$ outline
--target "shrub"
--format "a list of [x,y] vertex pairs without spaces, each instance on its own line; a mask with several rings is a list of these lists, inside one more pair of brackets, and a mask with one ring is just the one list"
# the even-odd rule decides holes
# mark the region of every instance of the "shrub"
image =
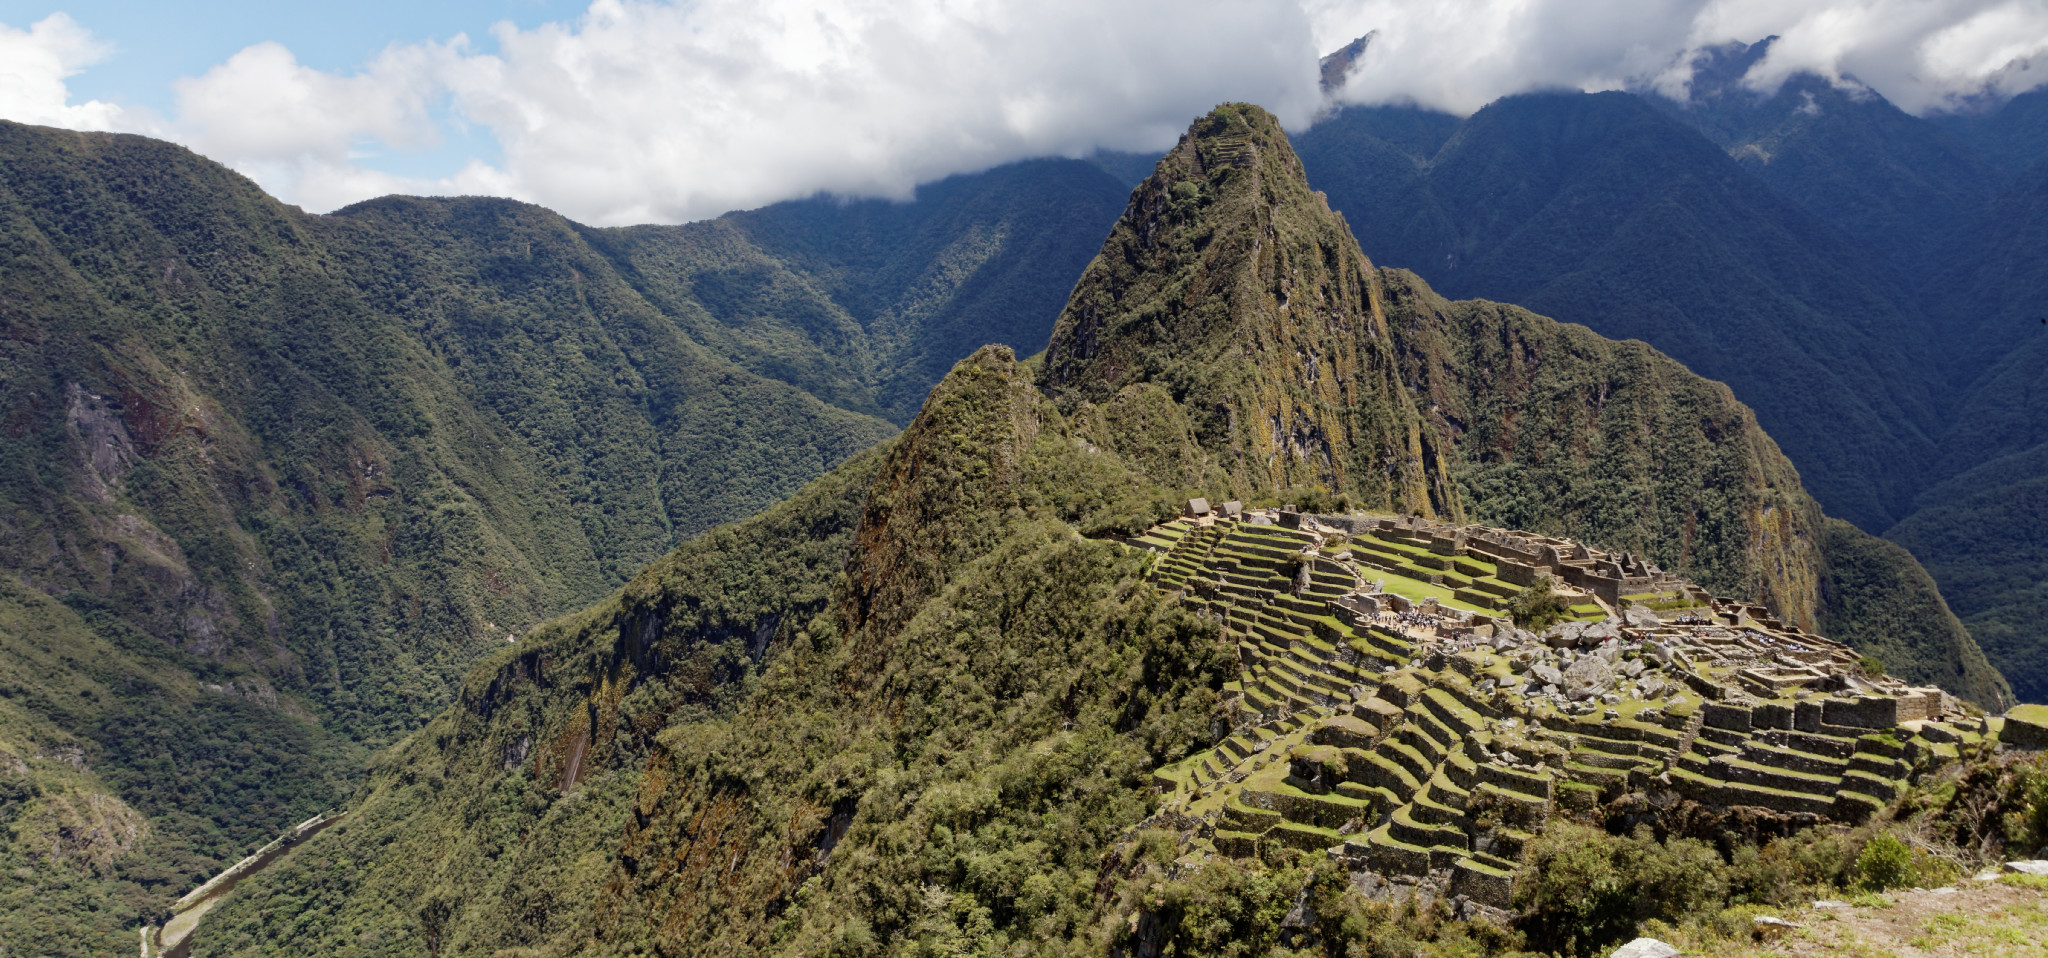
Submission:
[[1856,871],[1859,884],[1869,890],[1878,891],[1914,885],[1917,880],[1917,871],[1913,866],[1911,850],[1897,838],[1888,834],[1880,834],[1869,841],[1857,858]]
[[1554,591],[1552,580],[1547,575],[1538,578],[1535,583],[1519,592],[1510,600],[1509,613],[1514,622],[1522,628],[1541,631],[1569,614],[1570,606],[1566,599]]
[[1526,849],[1523,875],[1516,892],[1516,904],[1523,914],[1521,922],[1535,948],[1590,956],[1633,936],[1638,923],[1651,919],[1675,922],[1691,914],[1720,907],[1728,893],[1727,867],[1711,847],[1692,838],[1658,842],[1645,830],[1631,837],[1616,836],[1590,826],[1555,820]]

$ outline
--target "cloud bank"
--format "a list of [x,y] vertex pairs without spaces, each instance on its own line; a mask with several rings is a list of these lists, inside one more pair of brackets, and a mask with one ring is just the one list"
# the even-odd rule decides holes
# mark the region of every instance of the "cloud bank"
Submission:
[[[1259,102],[1299,129],[1322,109],[1315,58],[1371,30],[1378,33],[1337,97],[1349,103],[1405,102],[1466,114],[1501,96],[1545,87],[1596,90],[1651,84],[1682,97],[1698,50],[1780,36],[1745,82],[1766,91],[1801,71],[1871,88],[1915,113],[1948,108],[1986,94],[2011,96],[2048,80],[2048,0],[1123,0],[697,0],[682,4],[597,0],[577,20],[524,30],[502,23],[486,36],[394,46],[350,73],[312,70],[275,42],[248,47],[204,73],[175,82],[176,117],[160,120],[102,102],[70,103],[63,81],[107,54],[85,29],[59,13],[20,31],[0,24],[0,117],[84,129],[125,129],[173,138],[245,172],[285,199],[320,211],[387,192],[495,194],[531,200],[591,223],[679,222],[817,193],[905,198],[919,182],[1033,156],[1165,148],[1193,116],[1226,99]],[[439,149],[458,133],[481,134],[499,149],[432,178],[381,172],[382,158]]]
[[1844,86],[1866,86],[1913,114],[1955,109],[1986,95],[2011,96],[2048,82],[2048,0],[1415,0],[1307,0],[1324,48],[1374,29],[1378,32],[1339,96],[1346,103],[1407,102],[1466,115],[1504,95],[1540,89],[1612,90],[1649,84],[1674,97],[1685,97],[1695,55],[1708,48],[1780,37],[1744,81],[1756,91],[1771,92],[1796,73],[1813,73]]

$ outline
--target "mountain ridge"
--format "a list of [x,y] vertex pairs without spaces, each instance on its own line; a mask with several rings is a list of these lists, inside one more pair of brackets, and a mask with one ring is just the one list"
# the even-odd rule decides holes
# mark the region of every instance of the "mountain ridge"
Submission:
[[[1145,353],[1116,339],[1174,343],[1170,330],[1231,342],[1290,341],[1259,301],[1287,271],[1243,270],[1209,288],[1172,281],[1195,270],[1178,250],[1257,264],[1268,222],[1276,235],[1336,217],[1313,202],[1272,117],[1234,103],[1206,116],[1133,199],[1055,328],[1058,347],[1031,364],[994,345],[960,361],[903,433],[762,514],[691,540],[591,609],[552,621],[471,673],[458,704],[379,760],[347,820],[241,890],[208,921],[195,954],[311,954],[424,941],[452,953],[612,951],[866,953],[897,946],[1105,949],[1137,940],[1146,893],[1109,852],[1153,818],[1157,769],[1225,736],[1232,657],[1220,622],[1168,601],[1148,580],[1153,561],[1114,540],[1172,517],[1191,494],[1393,498],[1398,488],[1369,477],[1338,488],[1292,485],[1358,451],[1345,438],[1306,448],[1301,467],[1244,457],[1230,413],[1267,409],[1274,393],[1204,373],[1184,349]],[[1479,404],[1432,411],[1488,378],[1452,375],[1473,361],[1423,335],[1447,316],[1547,351],[1605,343],[1585,364],[1691,376],[1642,344],[1614,343],[1508,306],[1445,302],[1410,277],[1369,268],[1353,243],[1324,274],[1359,281],[1302,335],[1346,322],[1374,356],[1408,356],[1377,409],[1331,411],[1301,400],[1301,415],[1436,427],[1431,415],[1481,423]],[[1692,378],[1692,388],[1733,418],[1701,436],[1725,444],[1772,515],[1753,530],[1747,502],[1717,508],[1720,553],[1801,564],[1815,577],[1781,586],[1763,569],[1751,580],[1827,607],[1825,580],[1856,584],[1780,538],[1828,534],[1809,497],[1761,485],[1763,475],[1797,478],[1725,387]],[[1219,234],[1198,245],[1203,223],[1152,248],[1158,282],[1117,283],[1117,253],[1167,221],[1160,211],[1195,176],[1208,180]],[[1540,388],[1518,401],[1566,449],[1589,437],[1580,402]],[[1101,299],[1104,289],[1187,295],[1184,323],[1163,321],[1151,296]],[[1223,163],[1204,162],[1202,131],[1258,140]],[[1256,362],[1305,378],[1294,386],[1313,397],[1317,375],[1297,352]],[[1883,589],[1940,597],[1878,566],[1866,575]],[[1262,221],[1265,170],[1294,177],[1272,187],[1285,209]],[[1446,440],[1446,476],[1486,451]],[[1276,911],[1243,920],[1270,936],[1289,905],[1281,894]],[[1404,430],[1381,450],[1399,476]],[[432,853],[433,869],[381,867]],[[1254,303],[1244,318],[1212,305]],[[1409,374],[1434,387],[1408,393]]]

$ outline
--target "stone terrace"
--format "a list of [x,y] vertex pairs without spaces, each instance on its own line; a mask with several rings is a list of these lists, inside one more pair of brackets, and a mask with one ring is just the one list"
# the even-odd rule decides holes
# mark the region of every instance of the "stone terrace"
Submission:
[[[1948,762],[1998,729],[1940,690],[1862,674],[1853,649],[1779,623],[1760,607],[1715,597],[1635,556],[1526,533],[1399,518],[1307,515],[1195,501],[1185,517],[1125,542],[1158,553],[1153,580],[1198,613],[1221,621],[1238,642],[1239,677],[1225,689],[1235,702],[1236,727],[1217,747],[1155,773],[1170,812],[1200,822],[1197,833],[1221,855],[1253,857],[1268,843],[1333,854],[1373,880],[1506,909],[1520,848],[1559,810],[1590,810],[1629,791],[1645,792],[1659,808],[1690,801],[1714,808],[1750,807],[1811,821],[1860,821],[1885,805],[1914,767]],[[1516,628],[1503,614],[1511,597],[1546,573],[1569,598],[1571,616],[1540,635]]]

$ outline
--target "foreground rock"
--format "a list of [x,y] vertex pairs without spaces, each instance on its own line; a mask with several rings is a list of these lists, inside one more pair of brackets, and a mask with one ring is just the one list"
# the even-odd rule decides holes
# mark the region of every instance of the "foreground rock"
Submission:
[[1610,958],[1671,958],[1682,954],[1678,948],[1657,939],[1644,937],[1635,939],[1613,952]]

